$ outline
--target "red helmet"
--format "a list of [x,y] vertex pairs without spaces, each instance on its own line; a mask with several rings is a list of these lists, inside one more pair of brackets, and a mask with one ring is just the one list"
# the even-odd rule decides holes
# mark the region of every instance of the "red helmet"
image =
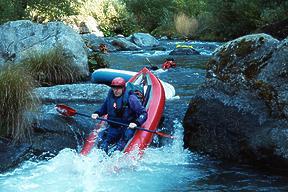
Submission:
[[114,87],[125,87],[125,83],[126,83],[124,79],[120,77],[117,77],[113,79],[111,83],[111,86]]

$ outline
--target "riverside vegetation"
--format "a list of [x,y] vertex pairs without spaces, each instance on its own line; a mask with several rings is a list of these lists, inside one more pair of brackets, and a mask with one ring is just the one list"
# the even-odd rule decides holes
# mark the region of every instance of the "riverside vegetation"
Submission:
[[107,36],[111,36],[117,34],[129,35],[132,33],[141,31],[150,33],[156,36],[163,36],[203,40],[224,41],[229,40],[252,33],[266,26],[283,21],[287,24],[288,14],[288,1],[256,0],[235,0],[231,1],[219,0],[125,0],[64,0],[60,2],[56,0],[45,1],[39,0],[20,0],[18,1],[10,0],[0,2],[0,24],[10,20],[29,19],[39,22],[46,22],[56,20],[62,20],[64,17],[72,15],[88,15],[92,16],[97,20],[100,30]]
[[83,78],[78,72],[77,67],[71,64],[71,57],[64,54],[62,45],[58,45],[46,53],[41,52],[35,53],[28,53],[27,58],[17,65],[11,64],[8,62],[0,67],[0,123],[0,137],[10,139],[14,142],[30,140],[29,137],[32,130],[29,115],[26,115],[27,111],[31,111],[36,110],[40,102],[32,90],[38,86],[49,86],[58,84],[71,83],[81,80]]

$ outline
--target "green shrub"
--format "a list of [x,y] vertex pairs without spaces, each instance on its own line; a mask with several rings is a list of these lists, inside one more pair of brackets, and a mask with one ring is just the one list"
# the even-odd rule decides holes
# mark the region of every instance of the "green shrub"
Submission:
[[94,17],[97,21],[99,25],[99,27],[106,37],[107,36],[112,36],[116,34],[130,35],[132,32],[136,31],[137,25],[135,20],[131,13],[127,12],[126,5],[120,0],[86,0],[88,1],[80,0],[82,1],[81,6],[78,7],[78,13],[82,15],[90,15]]
[[35,79],[43,86],[49,86],[57,84],[73,83],[81,79],[82,77],[77,66],[72,65],[72,56],[65,54],[63,47],[59,45],[47,52],[29,53],[27,57],[20,65],[25,67],[30,72],[34,79]]
[[77,1],[67,0],[60,0],[62,1],[56,0],[28,0],[28,6],[26,7],[26,11],[30,18],[39,22],[47,22],[53,20],[60,20],[63,16],[67,16],[72,15],[76,13],[76,8],[78,5]]
[[261,13],[261,21],[260,26],[267,25],[265,24],[270,24],[274,22],[280,21],[286,18],[288,18],[288,1],[279,1],[281,2],[274,1],[270,2],[268,1],[265,5],[264,3],[264,7]]
[[65,16],[71,15],[76,13],[75,10],[78,5],[77,1],[69,0],[41,0],[0,0],[0,22],[3,23],[12,20],[26,19],[29,18],[40,22],[54,20],[58,20]]
[[37,108],[39,101],[32,91],[35,86],[35,80],[30,76],[26,73],[24,69],[20,67],[16,67],[9,64],[6,64],[0,68],[0,125],[0,136],[12,138],[15,142],[20,141],[26,140],[30,138],[31,126],[27,112],[31,111]]
[[206,6],[205,0],[175,0],[174,2],[175,10],[176,8],[175,12],[178,13],[180,12],[188,16],[189,17],[196,17],[201,14],[205,10]]
[[2,24],[8,21],[13,20],[22,19],[26,17],[27,15],[25,11],[25,7],[22,5],[21,1],[9,0],[1,0],[0,3],[0,24]]
[[154,30],[162,24],[163,24],[163,21],[167,21],[167,19],[173,21],[174,11],[175,10],[173,0],[152,0],[154,1],[148,0],[122,0],[126,3],[128,11],[132,12],[143,31],[146,32],[144,31],[150,32]]
[[104,59],[101,53],[94,53],[88,57],[88,60],[89,70],[91,73],[95,70],[101,68],[105,68],[109,67],[109,63]]

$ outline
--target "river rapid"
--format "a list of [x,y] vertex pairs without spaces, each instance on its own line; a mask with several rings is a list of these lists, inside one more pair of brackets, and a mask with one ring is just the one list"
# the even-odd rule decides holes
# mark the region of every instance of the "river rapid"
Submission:
[[[135,154],[131,154],[134,158],[123,157],[122,153],[115,153],[110,157],[98,149],[94,149],[87,157],[79,156],[76,149],[63,149],[56,157],[46,160],[32,160],[26,161],[17,168],[0,175],[0,191],[7,192],[43,192],[47,191],[72,192],[144,192],[148,191],[155,192],[222,191],[288,191],[288,178],[263,171],[259,171],[247,165],[237,165],[220,161],[204,155],[189,151],[183,148],[183,130],[182,121],[188,106],[191,97],[197,88],[205,79],[205,65],[215,47],[220,44],[204,42],[184,42],[200,49],[201,55],[172,56],[176,60],[177,67],[166,72],[159,74],[160,79],[174,85],[176,92],[176,96],[166,102],[164,122],[158,130],[176,136],[174,140],[155,136],[151,147],[146,150],[142,158],[138,158]],[[145,66],[149,66],[146,57],[153,64],[160,66],[166,58],[170,57],[167,51],[120,52],[104,55],[110,64],[110,68],[137,71]],[[182,42],[169,41],[164,43],[171,49],[178,43]]]

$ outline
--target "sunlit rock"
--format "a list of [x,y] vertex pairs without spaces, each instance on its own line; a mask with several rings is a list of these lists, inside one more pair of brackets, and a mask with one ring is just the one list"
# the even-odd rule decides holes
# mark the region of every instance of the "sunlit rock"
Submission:
[[158,46],[160,44],[158,40],[154,37],[151,35],[147,33],[136,33],[132,34],[132,35],[128,37],[128,41],[129,40],[137,45],[137,46],[142,47],[149,47]]
[[87,55],[85,49],[85,45],[79,34],[76,33],[73,29],[66,25],[61,22],[50,22],[46,24],[39,24],[26,20],[21,20],[17,21],[11,21],[4,24],[0,26],[0,39],[1,43],[0,50],[0,65],[6,62],[10,62],[17,63],[22,61],[27,58],[31,54],[38,52],[39,53],[45,53],[59,45],[63,46],[64,50],[66,54],[71,56],[72,60],[72,64],[79,68],[79,73],[84,76],[88,76],[89,74],[87,60]]

